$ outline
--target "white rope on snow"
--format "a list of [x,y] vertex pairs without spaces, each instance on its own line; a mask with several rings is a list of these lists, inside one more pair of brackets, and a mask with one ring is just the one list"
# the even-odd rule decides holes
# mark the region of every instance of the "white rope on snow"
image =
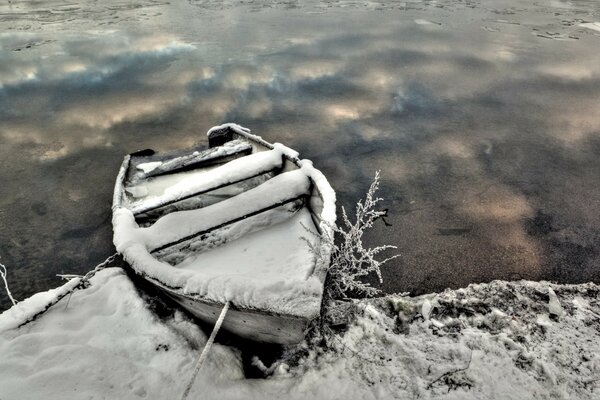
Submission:
[[226,302],[218,318],[210,336],[201,353],[194,370],[191,378],[181,398],[182,400],[186,400],[195,380],[195,379],[203,364],[209,352],[211,347],[224,319],[227,312],[229,308],[230,303]]
[[0,263],[0,275],[2,278],[4,282],[6,293],[14,306],[17,302],[13,297],[9,289],[6,277],[7,273],[7,267]]

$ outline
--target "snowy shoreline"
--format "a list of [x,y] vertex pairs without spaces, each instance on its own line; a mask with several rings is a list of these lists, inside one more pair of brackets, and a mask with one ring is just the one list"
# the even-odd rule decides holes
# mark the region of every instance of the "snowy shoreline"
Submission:
[[[332,336],[327,348],[308,343],[288,348],[285,352],[297,354],[294,363],[279,363],[268,379],[245,379],[239,348],[215,344],[190,396],[212,399],[329,398],[341,399],[398,398],[496,399],[597,398],[600,388],[600,286],[595,284],[565,285],[525,281],[513,282],[495,281],[488,284],[474,284],[465,288],[415,297],[390,295],[382,298],[354,301],[355,314],[348,327]],[[33,322],[14,329],[14,319],[35,302],[35,296],[0,314],[0,396],[1,399],[39,399],[89,398],[152,399],[178,398],[187,382],[196,358],[207,336],[180,311],[163,320],[152,313],[125,273],[120,268],[109,268],[95,274],[88,288],[74,292],[68,304],[65,298]],[[50,294],[37,294],[37,300]]]

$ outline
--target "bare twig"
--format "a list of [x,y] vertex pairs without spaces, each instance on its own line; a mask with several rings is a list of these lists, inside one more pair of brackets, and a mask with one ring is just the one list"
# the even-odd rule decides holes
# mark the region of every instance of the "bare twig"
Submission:
[[433,381],[426,386],[427,390],[431,389],[434,384],[446,377],[454,374],[460,372],[467,370],[469,368],[472,361],[473,353],[473,351],[471,351],[469,360],[467,364],[464,368],[461,368],[449,371],[443,374]]
[[7,269],[4,265],[0,263],[0,277],[3,279],[6,292],[13,305],[15,305],[17,302],[12,295],[12,293],[10,292],[6,277],[7,273]]
[[69,296],[65,305],[64,311],[65,309],[66,311],[70,302],[70,300],[72,296],[73,292],[72,291],[69,295]]

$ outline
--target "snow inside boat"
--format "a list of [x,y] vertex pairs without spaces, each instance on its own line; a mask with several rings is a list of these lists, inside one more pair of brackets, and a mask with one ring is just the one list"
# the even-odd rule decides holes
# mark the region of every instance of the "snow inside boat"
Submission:
[[[325,276],[329,261],[330,250],[319,235],[330,234],[335,220],[335,193],[322,173],[313,167],[309,160],[300,160],[296,152],[280,144],[270,144],[239,125],[225,124],[211,129],[208,133],[209,148],[204,150],[180,151],[160,155],[150,150],[134,153],[125,157],[116,182],[113,203],[114,244],[132,269],[201,320],[214,324],[225,302],[229,302],[230,307],[222,326],[236,335],[258,341],[285,344],[298,343],[303,339],[310,322],[319,316]],[[309,250],[308,240],[319,249],[320,257]]]

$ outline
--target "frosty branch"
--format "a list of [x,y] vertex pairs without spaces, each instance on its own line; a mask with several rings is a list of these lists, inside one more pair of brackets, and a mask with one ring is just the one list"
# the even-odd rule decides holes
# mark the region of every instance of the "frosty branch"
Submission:
[[[384,245],[371,248],[366,247],[363,242],[363,236],[366,231],[371,228],[376,220],[385,216],[387,211],[376,210],[376,205],[384,199],[375,196],[380,184],[380,173],[377,171],[365,198],[357,202],[355,213],[355,220],[351,221],[344,207],[342,207],[342,222],[337,226],[331,226],[332,235],[324,232],[320,239],[331,249],[331,260],[328,272],[327,289],[331,298],[345,298],[351,293],[367,296],[377,295],[381,291],[362,279],[374,273],[382,283],[381,266],[398,255],[379,260],[378,256],[383,251],[397,248],[391,245]],[[315,244],[305,239],[313,253],[318,257],[324,257],[321,243]]]

